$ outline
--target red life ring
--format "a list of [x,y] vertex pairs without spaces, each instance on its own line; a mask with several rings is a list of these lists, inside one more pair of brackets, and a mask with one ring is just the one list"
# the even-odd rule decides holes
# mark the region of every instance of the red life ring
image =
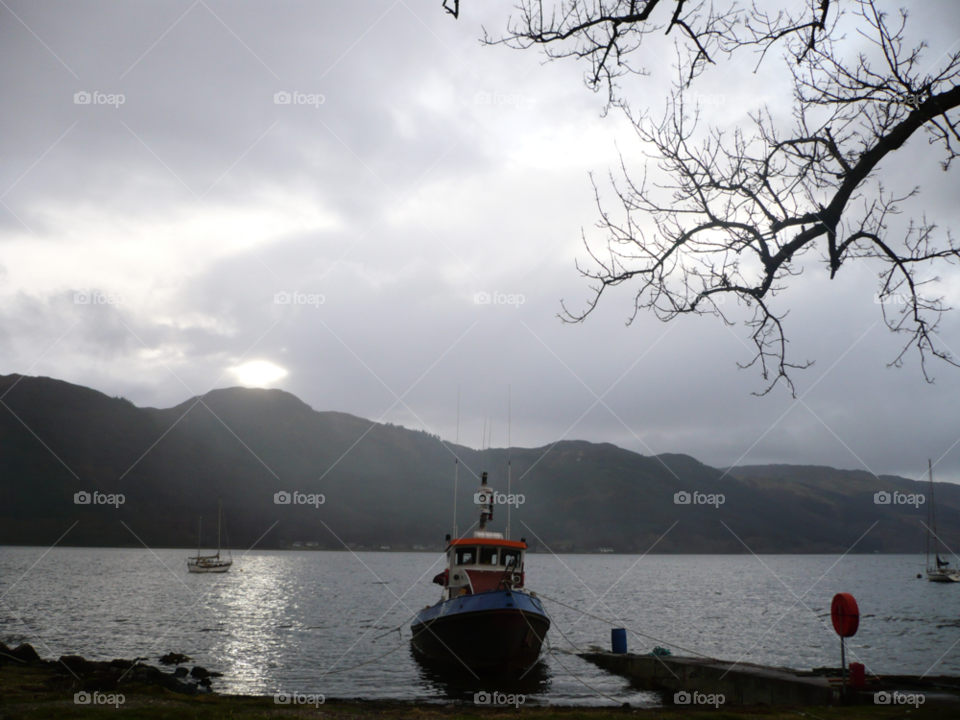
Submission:
[[833,626],[838,635],[845,638],[854,636],[858,630],[860,614],[857,602],[850,593],[839,593],[834,596],[831,606],[831,615]]

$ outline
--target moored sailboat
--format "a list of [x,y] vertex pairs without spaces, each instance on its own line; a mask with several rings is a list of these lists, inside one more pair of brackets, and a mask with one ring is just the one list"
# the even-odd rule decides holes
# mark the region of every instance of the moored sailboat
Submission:
[[232,554],[228,548],[228,558],[221,558],[221,536],[222,514],[222,500],[220,500],[218,512],[218,542],[216,555],[201,555],[202,537],[202,517],[198,524],[198,555],[187,559],[188,571],[192,573],[227,573],[232,565]]
[[[927,556],[926,567],[926,573],[928,581],[944,583],[960,582],[960,569],[950,567],[950,562],[939,557],[939,540],[937,528],[933,480],[932,475],[932,464],[928,458],[928,467],[930,487],[930,502],[928,506],[928,515],[926,552]],[[934,551],[934,565],[931,565],[930,559],[931,539]]]

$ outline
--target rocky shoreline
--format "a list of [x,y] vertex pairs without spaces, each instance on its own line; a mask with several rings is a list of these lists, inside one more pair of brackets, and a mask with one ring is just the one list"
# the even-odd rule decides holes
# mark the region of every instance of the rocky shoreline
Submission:
[[52,686],[68,691],[92,693],[115,693],[122,689],[122,684],[136,684],[142,686],[156,686],[184,695],[214,694],[212,679],[222,675],[197,665],[190,668],[184,665],[192,661],[188,656],[177,653],[169,653],[157,659],[160,664],[174,667],[173,671],[165,671],[158,666],[146,663],[147,658],[117,659],[106,661],[89,660],[77,655],[66,655],[54,660],[44,660],[30,643],[22,643],[13,649],[0,641],[0,668],[7,664],[48,670]]
[[[685,720],[692,718],[707,720],[718,717],[714,710],[680,707],[637,708],[612,704],[604,707],[528,705],[516,707],[456,701],[442,703],[331,699],[318,706],[293,702],[285,703],[272,696],[221,695],[213,690],[213,679],[219,675],[194,664],[189,670],[190,657],[171,652],[156,660],[159,664],[174,668],[171,672],[145,662],[145,658],[94,661],[73,655],[45,661],[28,642],[11,649],[0,641],[0,720],[60,720],[64,718],[109,718],[119,711],[127,718],[196,718],[200,720],[275,720],[279,718],[323,717],[331,720],[502,720],[508,716],[524,715],[529,720]],[[819,720],[903,720],[904,709],[890,705],[818,707],[814,716],[801,707],[735,706],[722,709],[723,720],[796,720],[798,715]],[[922,707],[909,715],[915,720],[956,720],[956,707]]]

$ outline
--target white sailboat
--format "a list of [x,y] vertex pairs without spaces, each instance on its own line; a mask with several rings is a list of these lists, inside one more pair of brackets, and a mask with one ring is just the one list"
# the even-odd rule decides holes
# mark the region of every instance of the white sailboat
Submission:
[[[198,555],[187,559],[188,571],[192,573],[226,573],[232,565],[232,554],[228,548],[228,558],[221,558],[222,499],[221,498],[218,513],[218,547],[215,555],[201,555],[201,548],[202,537],[198,537]],[[198,535],[202,535],[202,517],[198,525]]]
[[[928,506],[927,541],[926,549],[927,553],[927,565],[926,569],[927,579],[932,582],[948,583],[953,582],[960,582],[960,569],[949,567],[949,561],[941,559],[939,555],[939,540],[937,532],[932,465],[928,458],[928,466],[930,485],[930,502]],[[934,559],[935,563],[931,566],[930,555],[931,537],[933,541]]]

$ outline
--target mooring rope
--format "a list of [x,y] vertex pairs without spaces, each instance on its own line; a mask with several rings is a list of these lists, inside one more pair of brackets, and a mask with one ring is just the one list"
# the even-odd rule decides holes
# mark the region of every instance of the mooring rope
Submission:
[[348,668],[344,668],[337,670],[332,670],[328,671],[321,676],[322,677],[328,674],[336,674],[351,671],[377,661],[391,654],[397,650],[407,645],[407,643],[401,643],[401,644],[387,652],[370,660]]
[[[406,645],[406,643],[402,643],[389,651],[372,659],[351,667],[338,670],[331,670],[323,674],[336,674],[356,669],[377,661],[391,654]],[[414,614],[398,627],[394,628],[372,639],[376,640],[388,635],[395,631],[399,631],[419,613],[415,612]]]
[[546,641],[548,648],[548,655],[553,656],[563,669],[572,677],[592,691],[605,698],[615,703],[622,704],[622,702],[610,696],[598,689],[592,686],[574,673],[570,669],[565,666],[553,650],[552,645],[546,637],[540,638],[535,629],[526,616],[523,610],[518,608],[521,615],[527,623],[531,631],[542,643]]
[[374,640],[379,639],[388,635],[395,631],[399,631],[414,618],[418,615],[420,611],[415,611],[413,615],[412,615],[399,626],[388,631],[387,632],[375,637]]
[[[635,635],[655,641],[663,645],[667,645],[703,658],[715,661],[720,662],[718,659],[658,638],[636,631],[631,628],[624,628]],[[590,613],[538,592],[536,597],[541,597],[562,606],[580,613],[583,615],[596,619],[616,627],[621,627],[620,623],[616,623],[604,618]]]

